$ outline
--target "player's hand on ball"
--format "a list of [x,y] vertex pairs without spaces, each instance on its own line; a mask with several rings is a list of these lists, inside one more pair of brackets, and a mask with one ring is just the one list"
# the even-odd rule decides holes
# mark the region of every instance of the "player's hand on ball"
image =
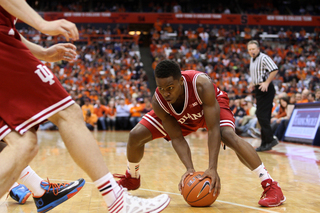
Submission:
[[189,175],[194,175],[192,174],[196,171],[193,169],[188,169],[182,176],[178,186],[180,193],[182,192],[182,188],[184,187],[184,182],[185,178]]
[[209,177],[211,180],[210,188],[209,192],[212,192],[210,191],[214,190],[213,196],[221,194],[220,193],[221,186],[220,179],[220,178],[216,170],[212,169],[207,169],[201,177],[199,178],[200,180],[206,177]]

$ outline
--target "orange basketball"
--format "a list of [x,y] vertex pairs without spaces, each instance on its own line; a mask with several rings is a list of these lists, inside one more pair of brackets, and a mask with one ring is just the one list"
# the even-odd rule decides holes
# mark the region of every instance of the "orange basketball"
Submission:
[[196,172],[191,176],[187,176],[184,181],[184,186],[182,189],[182,194],[186,202],[190,205],[196,207],[202,207],[209,206],[213,203],[214,203],[218,196],[219,195],[213,196],[213,189],[210,194],[209,192],[210,184],[211,183],[211,179],[207,177],[202,180],[198,180],[204,172]]

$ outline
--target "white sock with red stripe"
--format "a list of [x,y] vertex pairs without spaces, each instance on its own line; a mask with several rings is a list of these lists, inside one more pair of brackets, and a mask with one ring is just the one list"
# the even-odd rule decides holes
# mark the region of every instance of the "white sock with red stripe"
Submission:
[[253,170],[253,172],[255,172],[258,176],[259,177],[261,182],[262,182],[267,179],[271,179],[273,180],[266,169],[263,163],[260,166]]
[[14,188],[20,184],[16,182],[15,182],[9,190],[9,192]]
[[138,163],[132,163],[128,161],[127,162],[128,172],[130,173],[132,178],[139,178],[140,175],[139,170],[140,164]]
[[95,181],[94,182],[96,186],[100,192],[108,207],[112,205],[115,200],[116,200],[117,196],[116,196],[121,189],[114,179],[112,174],[109,172],[108,174],[99,179]]
[[30,166],[27,166],[21,173],[19,179],[19,183],[23,184],[32,192],[34,197],[41,197],[45,192],[45,191],[40,185],[42,180],[44,179],[40,178]]

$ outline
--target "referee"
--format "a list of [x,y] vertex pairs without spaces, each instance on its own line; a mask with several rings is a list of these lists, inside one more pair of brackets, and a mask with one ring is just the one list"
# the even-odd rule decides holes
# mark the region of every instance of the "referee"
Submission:
[[270,57],[264,53],[260,52],[259,43],[255,40],[250,40],[247,45],[248,52],[251,57],[250,62],[250,74],[252,80],[250,84],[250,88],[255,90],[257,105],[256,115],[258,120],[261,127],[261,143],[260,147],[256,148],[256,151],[266,151],[270,150],[279,143],[278,139],[274,136],[270,124],[271,114],[273,105],[273,101],[275,94],[275,90],[272,81],[276,75],[278,71],[278,67]]

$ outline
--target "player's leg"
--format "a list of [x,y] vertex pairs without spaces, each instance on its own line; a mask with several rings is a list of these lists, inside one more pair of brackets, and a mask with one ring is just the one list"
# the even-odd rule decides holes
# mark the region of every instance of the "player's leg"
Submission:
[[241,162],[245,165],[251,170],[255,172],[260,179],[262,187],[263,187],[264,191],[259,203],[262,206],[270,207],[277,206],[281,205],[286,199],[282,192],[282,191],[278,183],[272,179],[254,148],[247,142],[238,136],[231,127],[221,127],[221,137],[223,142],[229,147],[235,151]]
[[157,117],[153,111],[150,112],[143,116],[142,120],[132,129],[129,135],[129,140],[127,146],[127,169],[125,175],[116,174],[113,176],[121,179],[117,181],[119,185],[125,186],[128,190],[134,190],[140,188],[140,175],[139,170],[140,166],[140,162],[143,157],[144,153],[145,144],[150,141],[157,138],[165,138],[167,135],[161,123],[161,120]]
[[152,199],[147,200],[129,196],[123,188],[116,183],[112,175],[109,171],[104,161],[101,153],[91,132],[84,125],[82,113],[79,106],[74,104],[69,107],[57,113],[49,118],[49,120],[58,126],[61,135],[71,156],[75,161],[89,176],[94,182],[104,199],[109,209],[109,212],[130,212],[137,209],[141,212],[159,212],[165,208],[170,202],[170,198],[166,195],[161,195]]
[[[31,194],[30,190],[25,186],[22,184],[18,184],[20,183],[15,182],[11,187],[9,190],[10,197],[15,200],[20,204],[24,204],[28,198]],[[1,141],[0,142],[0,153],[7,145],[7,144]]]
[[4,137],[4,140],[7,144],[6,148],[4,148],[0,154],[0,160],[1,164],[0,171],[0,197],[7,193],[10,188],[18,179],[22,171],[31,161],[34,158],[38,151],[37,138],[34,129],[31,129],[21,136],[16,132],[12,131]]
[[114,177],[119,178],[121,179],[116,182],[120,185],[128,189],[129,190],[135,190],[139,188],[140,186],[140,171],[139,173],[140,166],[140,162],[142,159],[144,154],[144,150],[145,144],[146,143],[152,140],[152,135],[149,129],[140,123],[138,123],[130,132],[127,147],[127,167],[126,174],[124,175],[118,174],[114,174]]
[[282,192],[281,188],[277,182],[273,180],[264,166],[260,158],[257,153],[251,145],[237,135],[234,130],[235,126],[234,122],[234,118],[232,113],[228,106],[229,102],[227,98],[223,99],[218,100],[220,107],[220,126],[221,138],[224,143],[229,147],[235,151],[237,155],[241,162],[245,165],[251,170],[255,172],[260,179],[264,191],[260,200],[259,201],[259,205],[269,207],[281,205],[286,199]]
[[127,157],[129,162],[135,163],[139,163],[143,157],[144,153],[144,148],[146,143],[152,140],[152,134],[148,128],[143,125],[139,123],[130,131],[127,147]]
[[[80,179],[76,182],[60,184],[55,184],[45,181],[36,174],[28,165],[36,154],[38,150],[37,139],[34,128],[32,128],[23,135],[22,136],[16,132],[11,132],[3,138],[7,145],[0,154],[0,160],[2,155],[7,153],[9,150],[12,154],[12,148],[15,153],[11,156],[17,156],[17,160],[12,160],[12,162],[16,162],[14,171],[6,174],[9,177],[16,177],[14,181],[22,182],[22,185],[12,183],[11,185],[10,196],[20,203],[24,203],[31,193],[28,189],[29,188],[32,192],[34,200],[39,212],[45,212],[53,208],[72,197],[74,195],[81,189],[84,184],[84,180]],[[1,190],[5,184],[1,180],[5,180],[1,175],[0,179],[1,185]],[[3,165],[1,169],[7,165],[11,165],[6,161],[2,161]]]
[[58,127],[59,131],[64,142],[70,154],[76,163],[89,175],[92,180],[97,180],[109,172],[107,167],[104,162],[103,158],[94,138],[92,133],[88,130],[84,123],[83,118],[82,112],[78,104],[74,104],[69,107],[57,113],[49,118],[48,119]]
[[229,147],[233,150],[235,151],[241,162],[242,162],[251,170],[253,170],[262,164],[262,163],[257,153],[251,145],[236,134],[232,127],[226,126],[222,126],[221,129],[221,139],[225,145]]

